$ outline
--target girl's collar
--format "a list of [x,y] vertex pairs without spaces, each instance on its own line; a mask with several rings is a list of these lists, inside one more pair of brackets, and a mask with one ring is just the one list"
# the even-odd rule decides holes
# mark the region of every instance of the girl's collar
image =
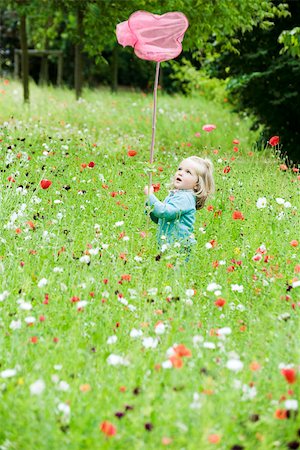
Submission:
[[195,194],[194,190],[192,189],[174,189],[170,190],[170,193],[183,192],[189,192]]

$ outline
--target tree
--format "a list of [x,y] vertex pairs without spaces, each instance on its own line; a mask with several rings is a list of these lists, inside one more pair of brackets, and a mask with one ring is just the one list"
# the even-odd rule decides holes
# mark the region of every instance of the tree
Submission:
[[287,154],[289,159],[294,162],[300,162],[300,132],[299,128],[300,116],[299,82],[300,76],[300,60],[287,53],[282,54],[278,38],[284,29],[292,29],[296,26],[300,15],[300,3],[289,0],[290,15],[278,18],[271,30],[262,30],[257,27],[252,33],[247,32],[239,36],[239,42],[237,46],[238,54],[231,52],[225,52],[217,58],[210,65],[210,73],[221,78],[229,78],[228,88],[229,98],[233,103],[238,111],[246,111],[254,117],[253,127],[264,126],[262,137],[264,143],[273,135],[279,135],[281,140],[282,154]]

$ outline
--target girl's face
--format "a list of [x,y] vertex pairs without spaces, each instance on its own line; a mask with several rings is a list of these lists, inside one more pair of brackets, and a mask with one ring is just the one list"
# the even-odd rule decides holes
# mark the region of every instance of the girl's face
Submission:
[[197,169],[197,165],[194,161],[189,159],[184,159],[180,164],[175,174],[174,179],[174,187],[177,189],[183,189],[185,190],[190,189],[194,189],[198,181]]

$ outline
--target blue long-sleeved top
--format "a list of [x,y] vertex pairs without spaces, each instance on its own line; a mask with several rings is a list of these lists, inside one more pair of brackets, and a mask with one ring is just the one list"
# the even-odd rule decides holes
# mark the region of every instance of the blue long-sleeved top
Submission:
[[[154,207],[150,214],[151,219],[158,224],[158,241],[159,245],[166,243],[172,243],[177,241],[182,242],[187,246],[196,243],[193,235],[196,207],[196,198],[192,190],[172,190],[163,202],[159,201],[154,194],[150,194],[149,199],[149,204]],[[163,242],[161,238],[163,236],[167,237]]]

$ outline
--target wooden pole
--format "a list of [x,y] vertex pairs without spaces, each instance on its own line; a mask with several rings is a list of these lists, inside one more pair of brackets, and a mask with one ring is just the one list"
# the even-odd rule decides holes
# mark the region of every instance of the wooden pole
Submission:
[[26,16],[23,14],[20,19],[21,19],[20,24],[20,33],[21,51],[22,49],[21,58],[22,75],[23,89],[23,94],[24,102],[27,103],[29,102],[29,65],[28,48],[27,44],[26,21]]
[[83,12],[79,5],[77,12],[77,41],[75,47],[75,84],[76,98],[77,100],[81,97],[82,91],[83,74],[82,76],[83,69],[82,53],[83,31]]

